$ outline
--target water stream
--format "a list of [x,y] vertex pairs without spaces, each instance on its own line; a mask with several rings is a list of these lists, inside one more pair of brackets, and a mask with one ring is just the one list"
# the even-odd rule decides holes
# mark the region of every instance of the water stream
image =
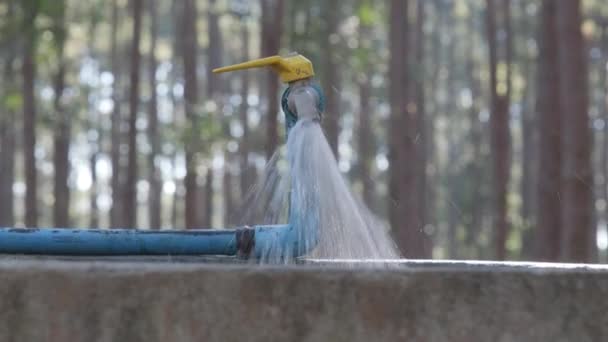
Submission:
[[[299,222],[305,226],[318,225],[318,235],[309,229],[302,232],[301,240],[311,249],[305,257],[328,259],[392,259],[400,257],[398,251],[385,224],[373,215],[370,211],[351,191],[345,179],[338,169],[338,165],[325,136],[318,122],[309,120],[300,120],[290,132],[286,146],[276,152],[267,165],[263,174],[246,199],[244,215],[241,219],[242,223],[277,224],[287,222],[291,215],[291,222]],[[261,259],[261,263],[292,263],[293,259],[277,258],[278,253],[271,253]]]

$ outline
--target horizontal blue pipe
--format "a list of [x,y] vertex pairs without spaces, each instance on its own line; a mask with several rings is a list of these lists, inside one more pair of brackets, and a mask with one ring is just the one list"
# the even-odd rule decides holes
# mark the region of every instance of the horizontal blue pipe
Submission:
[[[237,254],[237,229],[160,230],[112,229],[15,228],[0,228],[0,253],[62,255],[233,255]],[[265,253],[264,248],[280,245],[287,250],[292,251],[298,250],[283,244],[296,244],[297,237],[289,225],[255,226],[255,255],[261,255]]]

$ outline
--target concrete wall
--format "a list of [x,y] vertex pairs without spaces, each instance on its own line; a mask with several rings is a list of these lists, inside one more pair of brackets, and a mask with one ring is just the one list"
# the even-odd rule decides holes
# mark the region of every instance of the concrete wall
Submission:
[[294,268],[262,268],[249,265],[215,265],[179,262],[79,261],[17,259],[0,259],[0,341],[346,341],[499,341],[608,341],[608,271],[604,269],[564,268],[447,264],[421,264],[388,270],[322,268],[318,266],[301,266]]

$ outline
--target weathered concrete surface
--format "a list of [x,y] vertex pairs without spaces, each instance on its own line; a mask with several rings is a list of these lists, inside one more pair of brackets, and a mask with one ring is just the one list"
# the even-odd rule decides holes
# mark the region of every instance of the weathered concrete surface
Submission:
[[251,265],[215,265],[183,262],[175,263],[143,259],[131,260],[117,259],[100,262],[30,258],[0,258],[0,341],[337,341],[499,341],[608,341],[608,269],[601,268],[513,265],[426,263],[409,264],[388,270],[358,269],[341,269],[334,264],[328,268],[307,265],[289,268],[256,267]]

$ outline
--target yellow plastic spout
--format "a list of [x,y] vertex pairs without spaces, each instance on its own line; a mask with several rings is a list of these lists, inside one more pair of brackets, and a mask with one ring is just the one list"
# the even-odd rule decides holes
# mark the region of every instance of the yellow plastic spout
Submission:
[[214,69],[213,72],[218,73],[254,68],[265,67],[271,67],[274,71],[278,73],[283,82],[288,83],[308,78],[314,76],[314,72],[312,64],[307,58],[299,54],[294,54],[285,57],[279,56],[274,56],[258,59],[237,64]]

